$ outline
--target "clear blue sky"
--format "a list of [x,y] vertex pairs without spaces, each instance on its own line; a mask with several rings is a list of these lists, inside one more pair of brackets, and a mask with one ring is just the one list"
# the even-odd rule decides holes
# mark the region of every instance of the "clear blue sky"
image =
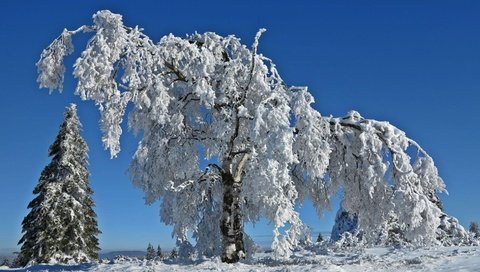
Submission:
[[[46,151],[57,133],[65,106],[72,102],[77,103],[84,130],[83,135],[90,148],[91,183],[95,193],[99,225],[104,234],[99,237],[103,250],[124,249],[144,249],[149,241],[167,248],[171,246],[170,229],[159,222],[158,204],[144,206],[142,192],[131,184],[125,173],[138,141],[128,132],[122,136],[123,151],[117,159],[111,160],[101,145],[97,111],[92,102],[82,102],[72,94],[75,84],[71,75],[71,64],[85,44],[86,36],[76,38],[77,54],[69,59],[64,93],[48,95],[48,90],[38,90],[35,64],[42,50],[66,27],[72,29],[84,24],[91,24],[91,15],[102,8],[123,14],[126,25],[140,25],[154,41],[169,33],[183,35],[187,33],[211,31],[226,35],[235,34],[250,46],[257,30],[262,26],[268,30],[261,38],[260,52],[273,59],[284,79],[291,85],[307,85],[316,98],[315,107],[324,115],[340,116],[352,109],[358,110],[364,117],[391,121],[424,147],[434,157],[451,195],[442,195],[446,211],[455,216],[466,226],[473,220],[480,221],[480,175],[479,166],[480,146],[480,105],[480,1],[294,1],[235,1],[104,1],[94,0],[70,1],[10,1],[0,2],[0,82],[3,95],[0,102],[0,248],[14,248],[21,235],[21,222],[27,212],[26,206],[33,197],[32,192],[42,169],[50,162]],[[333,223],[333,213],[326,215],[321,221],[308,205],[302,211],[302,217],[314,230],[329,231]],[[269,235],[269,228],[260,223],[255,229],[247,228],[254,235]]]

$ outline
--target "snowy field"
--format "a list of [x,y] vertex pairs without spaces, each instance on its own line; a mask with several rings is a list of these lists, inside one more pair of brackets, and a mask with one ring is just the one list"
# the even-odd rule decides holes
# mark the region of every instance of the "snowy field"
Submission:
[[480,247],[442,247],[438,248],[397,249],[389,248],[379,248],[361,249],[346,251],[333,251],[325,250],[317,252],[306,251],[298,252],[290,259],[281,261],[275,260],[267,253],[257,254],[252,261],[235,264],[222,264],[219,259],[215,259],[192,262],[156,262],[135,260],[131,261],[117,261],[113,263],[109,263],[74,265],[38,265],[21,269],[9,269],[5,267],[0,267],[0,271],[133,271],[233,271],[327,271],[411,271],[480,271]]

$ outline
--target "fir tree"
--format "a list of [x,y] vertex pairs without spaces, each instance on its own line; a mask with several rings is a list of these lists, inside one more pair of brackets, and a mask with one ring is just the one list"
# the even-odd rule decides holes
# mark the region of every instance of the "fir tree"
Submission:
[[0,267],[4,266],[5,267],[10,267],[10,263],[8,259],[6,258],[5,257],[1,263],[0,262]]
[[147,249],[146,256],[144,257],[148,260],[153,260],[155,258],[156,254],[155,250],[151,244],[149,242]]
[[160,246],[161,245],[158,245],[156,253],[156,257],[160,259],[163,259],[164,257],[164,255]]
[[321,233],[319,233],[317,238],[316,242],[321,243],[319,242],[323,242],[324,239]]
[[19,242],[22,246],[16,261],[19,265],[24,266],[30,263],[46,263],[85,262],[98,259],[98,241],[97,236],[100,232],[97,226],[96,215],[93,209],[94,205],[92,197],[93,192],[88,181],[89,173],[87,167],[87,154],[88,148],[80,133],[81,125],[76,112],[76,107],[73,103],[65,110],[64,119],[56,139],[49,149],[49,155],[52,159],[51,163],[45,167],[33,192],[36,196],[28,205],[30,212],[24,219],[22,223],[23,231],[23,236]]
[[178,256],[176,248],[173,248],[170,254],[170,259],[176,259]]
[[480,238],[480,230],[479,226],[477,222],[471,222],[470,224],[469,231],[475,235],[475,237]]

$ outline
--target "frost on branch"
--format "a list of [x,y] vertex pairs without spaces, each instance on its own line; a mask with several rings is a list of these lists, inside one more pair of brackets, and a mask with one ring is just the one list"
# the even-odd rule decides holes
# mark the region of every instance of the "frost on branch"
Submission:
[[294,122],[295,126],[294,131],[293,148],[296,155],[294,162],[291,168],[291,172],[296,187],[299,192],[299,200],[300,202],[307,197],[311,199],[319,214],[330,205],[330,196],[333,195],[328,189],[323,179],[329,164],[329,160],[331,149],[329,141],[330,133],[330,126],[326,119],[322,118],[319,112],[313,109],[311,105],[315,100],[309,92],[308,94],[307,88],[290,87],[290,94],[292,101],[292,109],[295,118]]
[[437,230],[437,239],[440,244],[445,246],[460,245],[466,245],[470,246],[474,245],[476,246],[480,245],[479,239],[472,233],[467,232],[460,224],[457,219],[453,217],[443,213],[440,219],[441,222]]
[[[332,153],[330,157],[328,184],[335,188],[344,188],[344,199],[342,203],[342,208],[358,217],[358,225],[364,232],[365,238],[371,243],[382,243],[378,237],[388,238],[389,222],[398,222],[398,226],[408,242],[416,244],[429,244],[436,241],[436,231],[440,223],[440,218],[442,211],[438,204],[437,193],[445,190],[445,186],[430,156],[415,142],[407,137],[404,132],[386,122],[365,119],[356,112],[350,112],[347,116],[340,118],[328,118],[332,132],[331,141]],[[409,148],[416,149],[412,158],[410,154]]]
[[121,16],[107,12],[99,12],[93,16],[95,25],[91,28],[96,29],[95,35],[90,40],[87,49],[82,52],[81,56],[75,63],[74,75],[78,80],[76,94],[80,95],[82,99],[93,99],[99,106],[101,114],[101,129],[104,134],[102,140],[105,147],[110,149],[112,158],[120,151],[119,140],[122,130],[120,126],[126,105],[131,97],[128,93],[120,94],[116,80],[119,70],[122,65],[120,60],[121,54],[124,54],[127,46],[129,35],[135,35],[135,30],[129,34],[123,25]]
[[36,64],[39,74],[37,80],[41,88],[48,88],[50,92],[56,89],[62,92],[64,79],[65,67],[63,61],[64,57],[72,53],[73,51],[73,46],[71,38],[71,33],[65,29],[62,34],[50,44],[47,48],[43,50],[40,60]]

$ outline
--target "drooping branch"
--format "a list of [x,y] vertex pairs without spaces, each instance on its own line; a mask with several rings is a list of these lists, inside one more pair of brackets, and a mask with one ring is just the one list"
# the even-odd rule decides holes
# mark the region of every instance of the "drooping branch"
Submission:
[[256,34],[254,40],[254,42],[252,46],[251,68],[250,71],[248,83],[245,89],[245,93],[248,91],[251,84],[255,68],[255,59],[257,54],[257,50],[259,42],[259,40],[261,36],[266,30],[265,28],[261,28]]
[[[436,194],[444,190],[445,186],[431,157],[414,141],[407,137],[405,133],[387,122],[365,119],[356,112],[350,112],[347,116],[340,118],[325,118],[330,127],[333,150],[329,167],[329,177],[333,179],[333,183],[345,189],[345,196],[342,206],[345,210],[357,215],[359,227],[363,230],[368,243],[377,243],[387,238],[391,228],[398,228],[406,241],[414,243],[431,243],[436,241],[436,233],[442,212]],[[417,158],[412,161],[408,152],[408,147],[415,147],[417,151]],[[391,163],[385,156],[385,150],[393,157]],[[370,206],[379,206],[383,209],[370,210]]]
[[[380,122],[373,120],[368,120],[363,118],[356,112],[351,112],[346,117],[340,118],[336,118],[330,117],[326,118],[331,127],[331,131],[335,133],[337,126],[339,126],[353,129],[360,133],[372,133],[378,137],[389,151],[393,155],[399,154],[403,150],[399,150],[400,146],[392,146],[391,139],[386,136],[384,131],[379,130],[377,126],[380,123],[384,123],[381,125],[383,129],[387,126],[397,129],[386,122]],[[409,138],[404,135],[402,135],[404,139],[409,145],[413,146],[424,156],[429,156],[424,149],[413,140]],[[404,172],[399,169],[397,167],[398,172]],[[394,161],[395,167],[396,165]]]

